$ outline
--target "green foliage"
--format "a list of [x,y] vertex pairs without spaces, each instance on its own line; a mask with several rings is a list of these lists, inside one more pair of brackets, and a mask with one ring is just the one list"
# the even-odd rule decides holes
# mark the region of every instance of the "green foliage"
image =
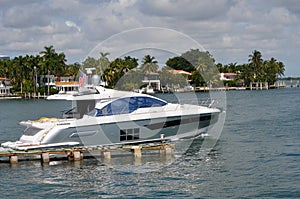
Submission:
[[177,74],[173,74],[170,72],[166,70],[164,70],[160,72],[159,76],[162,86],[166,86],[173,87],[175,85],[180,85],[180,87],[185,87],[183,86],[187,85],[187,82],[183,75]]
[[231,81],[223,80],[223,85],[225,86],[232,87],[236,87],[237,85],[237,81],[235,80]]
[[271,60],[264,60],[262,59],[262,55],[259,51],[255,50],[249,56],[248,64],[237,65],[237,63],[231,63],[227,65],[222,65],[221,63],[217,64],[217,67],[220,72],[226,73],[231,72],[236,73],[238,74],[238,78],[244,80],[245,85],[249,86],[250,82],[267,82],[271,85],[275,83],[278,79],[278,77],[284,75],[285,67],[283,63],[279,61],[278,61],[274,58],[269,59]]
[[195,68],[191,63],[184,58],[180,56],[181,57],[174,57],[167,60],[166,65],[172,69],[177,70],[183,70],[189,72],[191,72],[196,69]]
[[82,68],[81,68],[83,71],[87,68],[97,68],[97,66],[98,64],[96,59],[92,57],[89,57],[89,56],[83,61],[82,66]]
[[[47,92],[47,87],[39,87],[37,91],[38,92],[42,95],[47,94],[48,90]],[[50,88],[50,95],[56,94],[60,91],[54,88]]]
[[143,73],[139,70],[131,70],[125,74],[120,78],[115,86],[115,88],[119,89],[120,90],[131,90],[139,88],[143,85],[142,81],[144,78],[144,73]]
[[[147,55],[143,58],[141,69],[137,69],[138,63],[138,59],[129,56],[122,58],[118,58],[110,62],[107,57],[110,53],[104,53],[100,52],[100,58],[96,59],[91,57],[87,57],[82,64],[76,63],[67,65],[65,54],[56,52],[53,46],[46,46],[42,52],[38,55],[29,55],[16,57],[11,60],[0,60],[0,77],[5,77],[11,79],[14,86],[13,91],[20,92],[22,86],[23,92],[33,92],[35,77],[49,74],[57,76],[71,76],[76,77],[79,69],[91,68],[92,67],[96,68],[96,74],[100,74],[107,83],[107,86],[112,88],[116,87],[122,89],[129,90],[140,87],[146,73],[157,72],[158,68],[157,62],[153,56]],[[161,82],[164,86],[173,84],[183,86],[187,84],[185,79],[180,75],[174,75],[167,71],[171,69],[187,71],[193,73],[189,78],[193,86],[206,86],[212,84],[218,86],[219,72],[225,73],[230,72],[238,74],[238,79],[243,81],[246,86],[255,81],[260,82],[269,82],[269,84],[274,84],[280,76],[284,75],[285,67],[283,63],[273,58],[269,60],[263,60],[262,55],[259,51],[255,50],[249,55],[248,64],[242,64],[232,63],[223,65],[219,63],[215,66],[215,61],[212,55],[208,52],[199,51],[199,49],[191,49],[180,56],[174,57],[167,60],[166,65],[160,73],[160,78]],[[44,93],[44,89],[41,85],[37,89],[40,93]],[[235,86],[236,81],[223,83]],[[56,93],[58,90],[52,90],[51,93]]]
[[143,58],[142,63],[142,70],[145,74],[146,73],[156,72],[158,69],[157,60],[156,62],[155,57],[151,57],[150,55],[147,55]]
[[218,72],[216,69],[215,65],[215,61],[212,55],[207,51],[205,52],[198,49],[192,49],[184,53],[179,57],[175,57],[168,60],[166,63],[167,66],[177,70],[182,70],[187,71],[192,73],[191,77],[190,75],[191,84],[195,86],[202,86],[210,84],[217,84],[219,78],[218,76]]
[[190,76],[191,84],[192,85],[194,85],[196,87],[201,86],[205,86],[206,84],[206,83],[204,79],[199,72],[195,70],[194,72],[193,70],[191,77]]
[[110,62],[108,58],[106,57],[110,54],[108,53],[106,53],[100,52],[100,57],[99,59],[95,59],[95,58],[89,56],[83,61],[81,69],[84,71],[86,71],[86,68],[95,68],[96,70],[96,74],[102,75],[103,73],[110,64]]
[[106,81],[108,85],[107,86],[113,89],[118,82],[118,81],[122,81],[121,78],[122,77],[129,71],[137,66],[138,66],[138,59],[128,56],[124,58],[125,59],[119,58],[116,59],[112,62],[111,62],[109,66],[104,70],[103,75],[104,81]]
[[57,76],[76,76],[78,72],[79,64],[77,63],[69,65],[66,64],[66,59],[64,53],[57,53],[53,47],[54,46],[48,46],[44,50],[40,52],[40,55],[32,56],[34,55],[19,56],[14,58],[10,60],[0,60],[0,76],[5,77],[11,79],[14,86],[13,91],[21,91],[21,86],[23,91],[24,92],[33,92],[35,76],[47,75],[48,73]]

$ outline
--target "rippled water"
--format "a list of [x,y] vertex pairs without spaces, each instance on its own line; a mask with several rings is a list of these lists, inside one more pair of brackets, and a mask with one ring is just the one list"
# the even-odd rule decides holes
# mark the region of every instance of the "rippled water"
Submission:
[[[256,198],[300,198],[300,192],[300,102],[300,88],[262,91],[235,91],[227,92],[227,112],[225,125],[219,141],[212,151],[208,153],[200,147],[203,139],[196,139],[186,154],[180,157],[161,156],[157,154],[143,156],[140,163],[131,156],[112,157],[111,162],[100,161],[93,159],[86,159],[81,162],[54,161],[47,165],[42,166],[40,162],[21,162],[14,166],[4,163],[0,163],[0,198],[67,198],[98,198],[103,197],[126,198],[226,198]],[[26,119],[34,119],[44,116],[52,116],[58,114],[57,110],[64,110],[67,104],[63,102],[52,102],[42,100],[30,101],[26,100],[2,101],[0,103],[0,143],[17,139],[21,134],[22,128],[18,126],[17,122]],[[206,95],[199,93],[200,98]]]

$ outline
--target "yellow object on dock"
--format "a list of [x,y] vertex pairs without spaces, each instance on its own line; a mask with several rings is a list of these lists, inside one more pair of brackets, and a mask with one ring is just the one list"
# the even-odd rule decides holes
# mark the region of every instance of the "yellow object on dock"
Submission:
[[40,123],[45,122],[53,122],[57,121],[57,118],[52,118],[42,117],[39,119],[34,121],[37,122],[42,122]]

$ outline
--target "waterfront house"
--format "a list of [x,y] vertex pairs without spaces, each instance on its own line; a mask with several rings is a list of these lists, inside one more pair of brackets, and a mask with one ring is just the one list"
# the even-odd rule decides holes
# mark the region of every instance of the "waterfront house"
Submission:
[[220,73],[220,80],[231,81],[235,80],[237,76],[237,74],[235,73]]
[[79,90],[80,84],[77,80],[76,82],[74,77],[60,77],[56,79],[55,84],[55,88],[61,93],[77,93]]
[[11,84],[11,80],[6,78],[1,78],[0,76],[0,96],[8,96],[12,95],[11,90],[11,89],[13,86]]
[[180,74],[178,75],[183,75],[186,80],[188,80],[188,77],[193,74],[190,74],[192,73],[182,70],[167,70],[170,72],[175,75]]

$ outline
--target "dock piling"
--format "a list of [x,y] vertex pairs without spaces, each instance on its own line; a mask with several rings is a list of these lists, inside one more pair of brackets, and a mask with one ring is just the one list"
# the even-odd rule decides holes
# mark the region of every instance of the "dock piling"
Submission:
[[83,153],[82,155],[80,151],[74,151],[73,153],[74,161],[78,161],[82,159],[83,157]]
[[108,151],[104,151],[103,153],[102,151],[104,159],[109,160],[111,159],[111,152]]
[[49,153],[42,153],[41,156],[42,163],[49,163],[50,162]]
[[131,150],[135,158],[141,158],[142,154],[141,151],[141,147],[139,146],[133,146],[132,145]]
[[[102,146],[92,147],[68,148],[54,149],[56,150],[50,149],[46,149],[30,151],[9,150],[3,149],[0,154],[0,157],[9,157],[9,161],[13,165],[17,164],[20,161],[25,161],[36,160],[35,156],[39,156],[42,164],[49,164],[51,161],[50,155],[66,155],[69,161],[76,161],[80,162],[84,158],[84,154],[89,153],[102,153],[104,162],[110,163],[111,157],[111,153],[116,152],[131,152],[133,156],[135,163],[140,164],[142,156],[142,151],[159,151],[162,156],[166,157],[174,154],[174,145],[170,144],[162,143],[158,143],[154,144],[146,144],[132,145],[128,145],[109,147],[100,147]],[[8,161],[0,159],[0,163]]]
[[9,159],[11,164],[17,164],[18,162],[18,156],[10,156]]

